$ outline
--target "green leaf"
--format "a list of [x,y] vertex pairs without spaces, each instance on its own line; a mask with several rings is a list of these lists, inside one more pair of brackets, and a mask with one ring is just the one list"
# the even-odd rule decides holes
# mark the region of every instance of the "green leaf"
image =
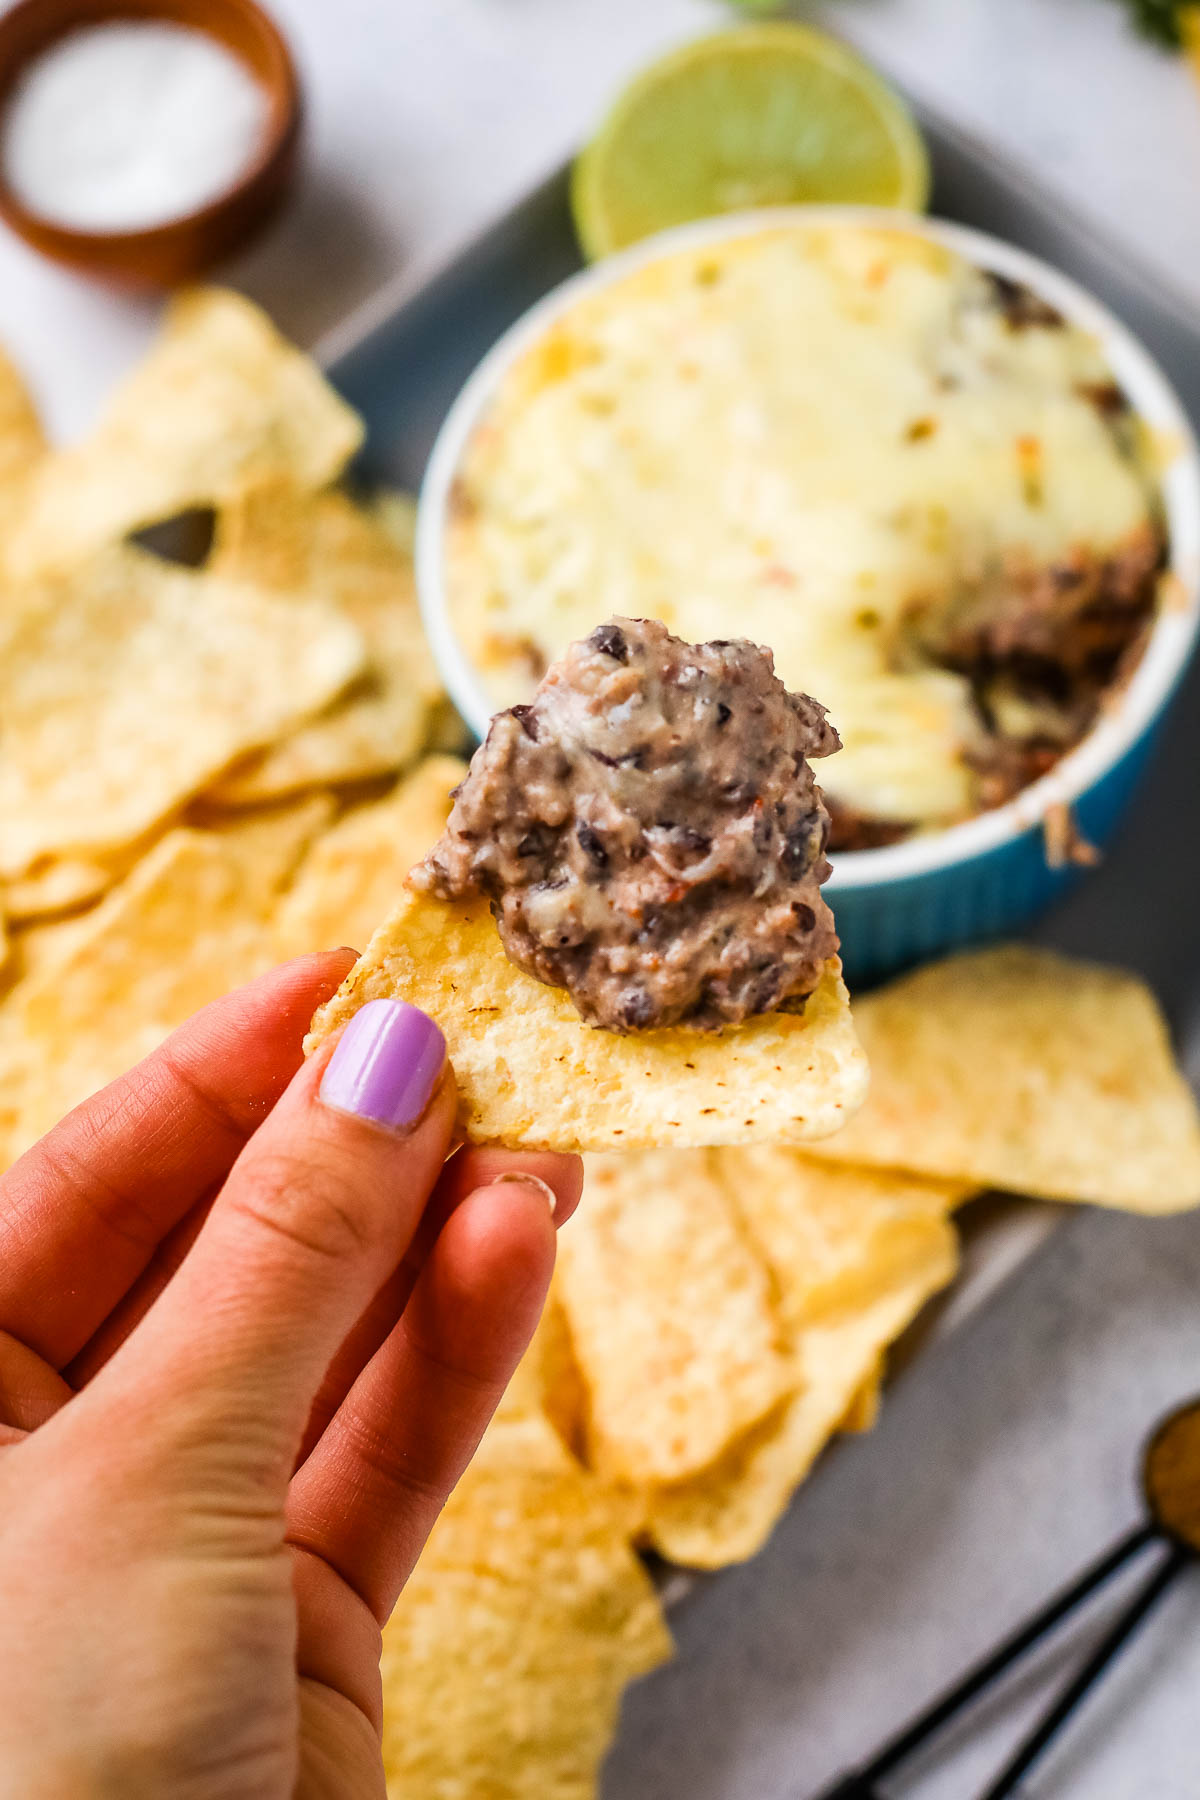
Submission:
[[1178,48],[1181,43],[1180,16],[1183,0],[1124,0],[1136,26],[1143,35],[1167,47]]

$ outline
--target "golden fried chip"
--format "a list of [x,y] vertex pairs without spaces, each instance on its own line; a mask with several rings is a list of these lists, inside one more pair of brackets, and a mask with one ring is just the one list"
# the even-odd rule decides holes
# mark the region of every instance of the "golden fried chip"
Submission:
[[104,860],[80,857],[48,857],[42,859],[24,874],[5,884],[0,890],[10,918],[14,921],[31,921],[80,909],[94,903],[123,873],[124,859]]
[[547,1418],[569,1450],[582,1460],[586,1395],[574,1350],[556,1275],[535,1335],[500,1403],[497,1414],[501,1418],[537,1415]]
[[11,954],[11,940],[8,929],[8,920],[2,906],[0,906],[0,989],[4,984],[3,977],[8,965]]
[[870,1300],[885,1282],[902,1273],[910,1262],[922,1263],[928,1251],[931,1223],[935,1226],[975,1190],[963,1185],[820,1161],[804,1153],[777,1146],[751,1146],[717,1151],[714,1158],[745,1232],[772,1276],[776,1306],[786,1329],[797,1333],[839,1307],[849,1310]]
[[787,1332],[791,1397],[728,1449],[718,1463],[691,1480],[661,1485],[645,1494],[644,1534],[670,1559],[707,1568],[743,1559],[759,1549],[827,1439],[838,1429],[864,1429],[874,1420],[883,1354],[928,1296],[951,1279],[958,1249],[948,1211],[965,1193],[954,1185],[824,1164],[791,1150],[756,1147],[714,1150],[711,1163],[771,1277],[774,1306]]
[[839,964],[832,961],[803,1014],[768,1013],[720,1033],[706,1034],[673,1027],[624,1037],[583,1025],[566,993],[540,983],[508,960],[485,903],[448,904],[410,891],[375,935],[340,991],[314,1018],[309,1050],[373,997],[403,998],[434,1016],[445,1034],[458,1083],[463,1128],[470,1141],[569,1151],[695,1146],[750,1141],[800,1141],[831,1132],[861,1103],[867,1084],[866,1062],[855,1038]]
[[872,1430],[878,1419],[882,1401],[882,1389],[886,1368],[886,1354],[881,1352],[877,1358],[874,1366],[855,1394],[846,1412],[838,1423],[837,1431],[847,1434],[863,1434]]
[[634,1486],[674,1482],[701,1471],[772,1408],[788,1390],[791,1372],[771,1302],[767,1274],[746,1238],[709,1151],[656,1151],[589,1160],[586,1202],[559,1243],[557,1284],[587,1396],[586,1461],[605,1478]]
[[36,921],[13,930],[10,939],[11,949],[10,972],[23,983],[65,957],[68,950],[77,940],[80,932],[90,930],[90,915],[84,912],[67,917]]
[[380,917],[386,913],[406,874],[440,836],[450,809],[450,792],[467,770],[457,759],[439,756],[427,759],[384,798],[352,810],[317,842],[282,905],[274,929],[280,959],[338,945],[366,944]]
[[956,1265],[956,1237],[951,1223],[945,1217],[928,1219],[923,1256],[883,1283],[871,1301],[827,1314],[799,1334],[795,1344],[795,1395],[728,1451],[718,1464],[692,1481],[659,1488],[647,1497],[646,1537],[667,1559],[696,1568],[716,1568],[751,1557],[760,1549],[827,1440],[837,1429],[883,1351],[909,1324],[927,1298],[952,1279]]
[[899,979],[856,1004],[855,1016],[872,1068],[871,1098],[859,1118],[821,1152],[839,1160],[904,1168],[926,1175],[1056,1199],[1085,1201],[1148,1213],[1170,1213],[1200,1202],[1200,1126],[1195,1099],[1175,1061],[1163,1018],[1149,988],[1136,976],[1023,944],[952,957]]
[[0,607],[0,871],[11,880],[45,857],[105,854],[138,839],[241,753],[325,704],[361,667],[362,642],[351,626],[315,601],[286,601],[172,565],[134,548],[117,547],[63,580],[20,591],[9,612]]
[[211,571],[286,593],[308,593],[336,606],[362,634],[368,654],[367,670],[354,686],[319,717],[228,774],[214,787],[213,798],[227,805],[242,805],[317,784],[362,780],[405,767],[420,752],[441,687],[421,626],[410,553],[401,550],[373,514],[337,491],[309,496],[290,486],[259,489],[220,514]]
[[7,498],[19,487],[23,488],[33,469],[45,452],[45,439],[31,398],[16,369],[0,350],[0,521],[4,521]]
[[95,911],[68,925],[64,950],[40,960],[5,1002],[6,1028],[18,1045],[7,1089],[14,1116],[8,1149],[10,1157],[27,1147],[76,1104],[136,1063],[194,1011],[271,964],[267,925],[279,893],[310,838],[328,815],[328,802],[316,798],[304,806],[245,823],[235,832],[170,831]]
[[495,1422],[441,1516],[384,1632],[382,1665],[384,1693],[383,1757],[391,1800],[591,1800],[600,1763],[611,1739],[623,1687],[669,1657],[672,1647],[649,1577],[622,1534],[621,1515],[600,1483],[577,1467],[545,1420],[532,1417]]
[[22,516],[7,549],[8,564],[19,576],[64,571],[137,529],[194,507],[225,504],[254,486],[287,479],[300,489],[318,489],[334,479],[359,447],[362,422],[332,390],[312,361],[285,341],[261,309],[232,290],[199,287],[176,296],[168,306],[159,338],[145,359],[118,388],[98,426],[84,442],[45,458],[29,488]]

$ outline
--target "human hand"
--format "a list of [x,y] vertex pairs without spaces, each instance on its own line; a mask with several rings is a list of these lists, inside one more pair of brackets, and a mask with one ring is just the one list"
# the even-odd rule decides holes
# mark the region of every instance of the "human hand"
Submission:
[[0,1795],[5,1800],[91,1800],[91,1796],[352,1800],[381,1795],[379,1630],[535,1327],[552,1270],[554,1230],[577,1204],[581,1173],[574,1159],[460,1149],[443,1168],[454,1117],[453,1083],[437,1028],[413,1009],[380,1002],[302,1066],[301,1041],[310,1015],[347,973],[348,951],[292,962],[197,1015],[148,1060],[72,1114],[0,1179]]

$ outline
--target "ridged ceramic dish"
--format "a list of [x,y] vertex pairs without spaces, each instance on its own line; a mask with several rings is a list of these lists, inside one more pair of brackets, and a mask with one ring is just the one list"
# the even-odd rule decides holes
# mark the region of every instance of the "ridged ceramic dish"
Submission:
[[1100,342],[1113,375],[1139,416],[1175,450],[1162,479],[1173,598],[1162,608],[1136,672],[1090,733],[1048,773],[1007,804],[958,825],[879,849],[839,853],[827,891],[835,911],[849,978],[859,984],[948,949],[1017,932],[1081,875],[1075,865],[1050,866],[1043,824],[1050,811],[1069,806],[1082,837],[1100,849],[1110,840],[1127,805],[1200,630],[1200,458],[1183,408],[1165,375],[1140,343],[1098,300],[1040,259],[1002,240],[950,223],[860,208],[790,208],[725,216],[663,234],[566,280],[520,318],[479,364],[448,413],[434,446],[422,489],[417,540],[417,573],[426,628],[448,690],[471,728],[481,735],[493,708],[483,680],[452,627],[446,590],[444,549],[449,498],[466,446],[506,371],[554,321],[586,295],[667,254],[755,232],[767,225],[813,221],[904,226],[959,253],[970,261],[1026,285]]

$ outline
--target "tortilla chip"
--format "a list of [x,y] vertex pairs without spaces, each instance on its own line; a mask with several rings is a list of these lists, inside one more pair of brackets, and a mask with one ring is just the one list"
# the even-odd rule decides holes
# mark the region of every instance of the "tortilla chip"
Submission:
[[[9,934],[7,917],[2,907],[0,907],[0,977],[2,977],[7,968],[11,953],[11,939]],[[0,988],[4,981],[0,978]]]
[[1012,945],[951,958],[901,978],[856,1004],[855,1016],[872,1068],[871,1099],[856,1121],[819,1153],[857,1163],[895,1166],[927,1175],[1055,1199],[1085,1201],[1152,1214],[1172,1213],[1200,1202],[1200,1126],[1195,1098],[1176,1064],[1164,1021],[1149,988],[1133,975],[1025,945]]
[[67,571],[107,545],[144,526],[192,508],[227,504],[252,487],[286,479],[302,490],[323,487],[339,474],[362,441],[362,422],[332,390],[311,360],[286,342],[259,308],[238,294],[216,287],[187,290],[168,303],[160,336],[150,352],[117,389],[99,425],[83,443],[46,457],[30,485],[20,521],[6,552],[10,568],[20,576]]
[[367,502],[368,509],[381,527],[389,536],[395,547],[411,559],[415,550],[417,504],[411,496],[397,489],[379,488],[372,493]]
[[571,1453],[582,1461],[586,1396],[556,1278],[535,1335],[498,1407],[497,1418],[535,1416],[546,1417]]
[[678,1481],[708,1466],[788,1393],[791,1375],[764,1268],[748,1242],[709,1151],[697,1150],[608,1157],[588,1161],[586,1202],[560,1241],[556,1280],[587,1397],[585,1461],[606,1479],[637,1487]]
[[21,378],[8,358],[0,350],[0,520],[4,519],[7,499],[27,482],[33,468],[41,460],[46,448],[43,432],[32,400]]
[[213,798],[226,805],[242,805],[318,784],[364,780],[402,768],[419,753],[441,685],[421,627],[411,560],[371,514],[337,491],[307,497],[292,487],[256,490],[220,515],[215,549],[209,567],[213,572],[283,592],[311,594],[335,606],[362,634],[368,653],[367,670],[353,688],[322,715],[223,778],[213,790]]
[[375,936],[337,995],[316,1014],[307,1044],[310,1051],[373,997],[400,997],[432,1014],[444,1031],[459,1087],[462,1126],[469,1141],[568,1151],[698,1146],[749,1141],[801,1141],[831,1132],[860,1105],[867,1085],[866,1063],[854,1034],[839,963],[832,961],[803,1014],[773,1013],[714,1035],[671,1028],[623,1037],[583,1025],[565,992],[543,985],[508,960],[485,902],[451,905],[410,891]]
[[350,811],[315,846],[280,908],[275,927],[277,954],[281,959],[339,945],[365,945],[380,917],[385,914],[409,869],[418,862],[441,834],[450,810],[450,791],[467,772],[464,763],[446,756],[428,758],[384,798]]
[[190,1014],[272,963],[267,925],[279,894],[311,836],[328,816],[328,802],[313,799],[304,806],[257,819],[230,833],[172,830],[95,911],[61,929],[67,934],[62,952],[42,959],[4,1002],[5,1031],[18,1045],[5,1085],[12,1114],[8,1156],[18,1155],[70,1109],[136,1063]]
[[323,705],[357,673],[362,661],[362,642],[352,627],[315,601],[286,601],[170,564],[137,549],[118,547],[64,580],[17,592],[10,610],[0,607],[0,870],[10,880],[56,854],[94,858],[136,841],[240,754]]
[[886,1353],[882,1353],[877,1357],[874,1367],[855,1394],[837,1427],[838,1433],[860,1435],[869,1432],[877,1422],[882,1402],[882,1390],[886,1367]]
[[931,1222],[924,1266],[906,1270],[865,1307],[832,1315],[803,1332],[796,1347],[795,1396],[727,1452],[721,1462],[695,1480],[657,1489],[648,1498],[646,1537],[663,1556],[684,1566],[713,1569],[749,1558],[761,1548],[831,1435],[836,1431],[885,1346],[901,1334],[928,1297],[952,1279],[956,1264],[956,1241],[952,1226],[945,1220]]
[[1,891],[10,918],[16,922],[30,921],[81,909],[93,903],[111,887],[122,871],[119,860],[105,861],[88,858],[43,858],[24,875],[6,883]]
[[611,1739],[624,1684],[668,1659],[672,1647],[650,1579],[623,1536],[620,1514],[601,1484],[577,1467],[544,1419],[496,1420],[438,1522],[384,1632],[382,1662],[384,1698],[383,1756],[391,1800],[591,1800],[600,1763]]
[[689,1480],[656,1486],[644,1495],[644,1534],[670,1560],[705,1568],[745,1559],[760,1548],[822,1448],[836,1430],[863,1429],[874,1420],[883,1353],[930,1295],[951,1279],[957,1264],[957,1242],[948,1209],[963,1196],[961,1188],[854,1169],[835,1170],[792,1151],[756,1147],[712,1152],[727,1195],[770,1272],[774,1305],[787,1334],[791,1392],[785,1402],[730,1447],[716,1464]]
[[[77,940],[81,929],[90,930],[90,916],[86,914],[40,921],[14,929],[10,935],[11,954],[9,972],[23,983],[66,956],[67,951]],[[4,1018],[4,1010],[0,1007],[0,1019]]]
[[775,1304],[785,1328],[795,1334],[837,1309],[851,1310],[872,1300],[884,1282],[900,1275],[910,1263],[923,1263],[929,1249],[931,1224],[940,1241],[940,1221],[974,1192],[968,1186],[820,1161],[807,1154],[772,1145],[716,1151],[715,1161],[745,1233],[772,1276]]

